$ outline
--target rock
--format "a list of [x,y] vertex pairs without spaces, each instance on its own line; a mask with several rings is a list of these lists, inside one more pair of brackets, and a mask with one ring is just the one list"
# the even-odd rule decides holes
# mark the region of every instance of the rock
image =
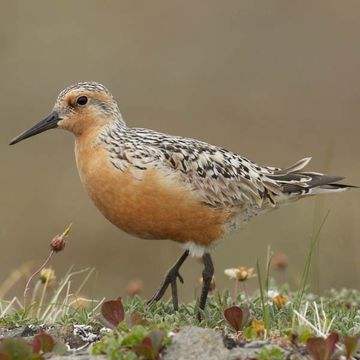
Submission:
[[22,334],[25,330],[25,326],[20,326],[22,327],[16,327],[12,329],[4,329],[1,333],[1,337],[21,337]]
[[55,355],[51,357],[51,360],[107,360],[107,357],[102,355],[100,356],[91,355],[82,353],[80,354],[74,354],[61,356],[57,356]]
[[271,346],[269,341],[255,341],[247,344],[238,342],[236,347],[234,342],[230,342],[229,339],[220,332],[212,329],[188,326],[190,327],[185,327],[173,335],[171,343],[162,353],[162,359],[165,360],[243,360],[256,357],[256,352],[265,346]]
[[22,337],[30,337],[34,336],[38,334],[41,328],[38,326],[28,325],[30,326],[25,326],[21,334],[19,335]]
[[270,344],[270,341],[251,341],[253,342],[244,345],[245,348],[254,348],[258,349],[265,346]]
[[226,359],[229,351],[224,346],[222,334],[210,329],[195,327],[185,327],[173,336],[171,344],[165,349],[163,356],[163,360],[211,360]]
[[75,350],[80,350],[86,347],[92,343],[100,340],[101,336],[99,330],[94,330],[91,326],[87,325],[79,325],[67,324],[69,325],[59,326],[47,329],[48,334],[58,341],[65,343],[70,349]]
[[259,351],[261,347],[247,347],[241,348],[237,347],[230,350],[228,356],[225,360],[243,360],[251,358],[257,358],[257,351]]

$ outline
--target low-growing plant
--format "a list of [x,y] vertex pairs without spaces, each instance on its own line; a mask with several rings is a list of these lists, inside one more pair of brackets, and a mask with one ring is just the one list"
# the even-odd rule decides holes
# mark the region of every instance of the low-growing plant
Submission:
[[246,305],[242,307],[237,306],[233,306],[225,309],[224,312],[224,317],[229,324],[233,327],[235,331],[239,331],[243,329],[247,324],[249,320],[250,314],[249,307]]
[[359,338],[353,337],[345,336],[343,340],[344,344],[345,352],[346,359],[350,359],[351,357],[355,355],[356,352],[359,347],[359,342],[360,344]]
[[306,341],[306,345],[307,349],[313,360],[330,360],[335,358],[336,345],[339,340],[339,335],[336,333],[332,333],[325,339],[320,337],[316,337],[310,338]]
[[[264,273],[257,262],[257,274],[259,282],[259,290],[252,295],[242,293],[231,296],[229,290],[217,291],[210,297],[205,309],[201,311],[202,319],[200,323],[194,315],[198,310],[198,303],[194,301],[188,304],[180,304],[179,311],[173,312],[171,300],[148,305],[138,294],[131,293],[131,297],[106,301],[87,300],[79,295],[95,269],[87,269],[75,272],[70,269],[60,282],[55,281],[55,275],[52,270],[43,266],[34,273],[41,274],[34,287],[31,303],[25,307],[16,297],[8,302],[0,299],[0,324],[6,328],[31,324],[65,324],[74,323],[91,324],[99,329],[101,325],[107,327],[109,332],[93,348],[93,354],[105,354],[112,360],[145,358],[155,360],[159,358],[163,347],[169,343],[169,331],[175,332],[187,325],[206,327],[232,333],[231,336],[240,341],[249,341],[259,339],[290,338],[292,346],[301,349],[306,347],[314,360],[330,360],[340,352],[349,360],[355,353],[359,342],[360,330],[360,292],[353,290],[331,291],[327,296],[321,297],[305,292],[304,280],[296,294],[291,293],[287,287],[280,288],[270,277],[270,269],[272,254],[269,247]],[[52,338],[42,334],[31,344],[20,339],[4,340],[0,342],[0,360],[17,360],[16,350],[25,359],[33,360],[48,356],[52,350]],[[282,359],[285,354],[277,347],[264,347],[258,354],[258,359]],[[254,276],[254,269],[238,267],[233,269],[237,275],[236,283]],[[312,240],[303,276],[307,280],[311,256],[322,225]],[[79,287],[73,292],[71,288],[72,278],[82,273],[85,277]],[[67,229],[63,234],[56,237],[53,245],[62,248]],[[328,335],[334,332],[341,334],[340,340]],[[336,354],[332,349],[332,344],[336,344],[338,348]],[[91,309],[83,305],[86,301],[91,304]],[[49,291],[51,283],[55,284],[51,289],[51,296]]]
[[119,326],[106,335],[97,343],[92,347],[92,355],[105,355],[111,360],[121,360],[138,359],[139,354],[146,359],[157,360],[162,348],[169,343],[168,329],[160,324],[161,325],[150,325],[146,326],[140,325],[129,326],[126,322],[121,322]]
[[42,332],[35,336],[31,342],[27,341],[22,338],[4,338],[0,340],[0,360],[44,360],[48,355],[52,353],[56,354],[61,355],[65,354],[67,350],[65,345],[63,343],[57,342],[48,334],[46,332]]
[[113,329],[115,328],[124,320],[125,316],[124,308],[122,302],[121,297],[119,297],[115,300],[106,301],[102,304],[101,309],[101,313],[97,318],[101,323],[109,328]]
[[274,346],[270,346],[270,347],[267,346],[262,348],[256,352],[256,360],[285,360],[286,356],[284,352],[278,347]]

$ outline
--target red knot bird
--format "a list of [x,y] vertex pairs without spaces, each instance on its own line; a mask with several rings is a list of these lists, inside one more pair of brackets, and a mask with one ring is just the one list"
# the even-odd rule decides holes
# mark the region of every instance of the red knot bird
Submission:
[[199,308],[204,309],[214,271],[210,253],[216,244],[228,234],[256,215],[262,214],[299,199],[318,194],[342,191],[352,186],[337,183],[342,177],[325,175],[315,172],[302,171],[311,158],[305,158],[286,168],[262,166],[223,148],[194,139],[164,134],[149,129],[128,127],[122,117],[116,101],[106,87],[96,82],[84,82],[68,87],[59,94],[51,114],[28,130],[12,140],[11,145],[52,128],[66,129],[75,135],[75,149],[77,165],[81,180],[90,197],[101,212],[107,219],[125,232],[144,239],[170,239],[180,244],[185,251],[167,273],[159,289],[147,303],[151,304],[161,299],[170,284],[172,291],[173,308],[178,310],[177,280],[184,281],[178,271],[188,256],[202,257],[204,266],[202,288],[199,303]]

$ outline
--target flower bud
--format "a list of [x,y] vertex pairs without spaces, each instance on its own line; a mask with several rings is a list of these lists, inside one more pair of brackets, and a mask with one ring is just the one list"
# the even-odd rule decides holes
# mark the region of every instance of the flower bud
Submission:
[[288,266],[288,260],[285,254],[284,254],[280,252],[274,254],[272,261],[273,267],[277,270],[281,270],[279,271],[285,270]]
[[68,235],[72,226],[72,224],[70,224],[61,235],[57,235],[52,239],[50,243],[50,247],[54,252],[58,252],[63,250],[65,246],[66,242],[65,239]]
[[57,235],[51,240],[50,245],[50,247],[53,251],[58,252],[64,249],[65,245],[65,240],[61,235]]
[[134,279],[129,282],[127,286],[127,291],[130,297],[132,297],[141,292],[143,288],[143,283],[142,281],[138,279]]

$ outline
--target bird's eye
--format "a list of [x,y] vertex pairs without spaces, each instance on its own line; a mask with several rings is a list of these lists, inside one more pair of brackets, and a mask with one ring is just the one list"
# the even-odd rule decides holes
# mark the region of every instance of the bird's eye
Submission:
[[88,100],[89,99],[85,96],[80,96],[76,101],[77,104],[81,106],[83,106],[87,104]]

